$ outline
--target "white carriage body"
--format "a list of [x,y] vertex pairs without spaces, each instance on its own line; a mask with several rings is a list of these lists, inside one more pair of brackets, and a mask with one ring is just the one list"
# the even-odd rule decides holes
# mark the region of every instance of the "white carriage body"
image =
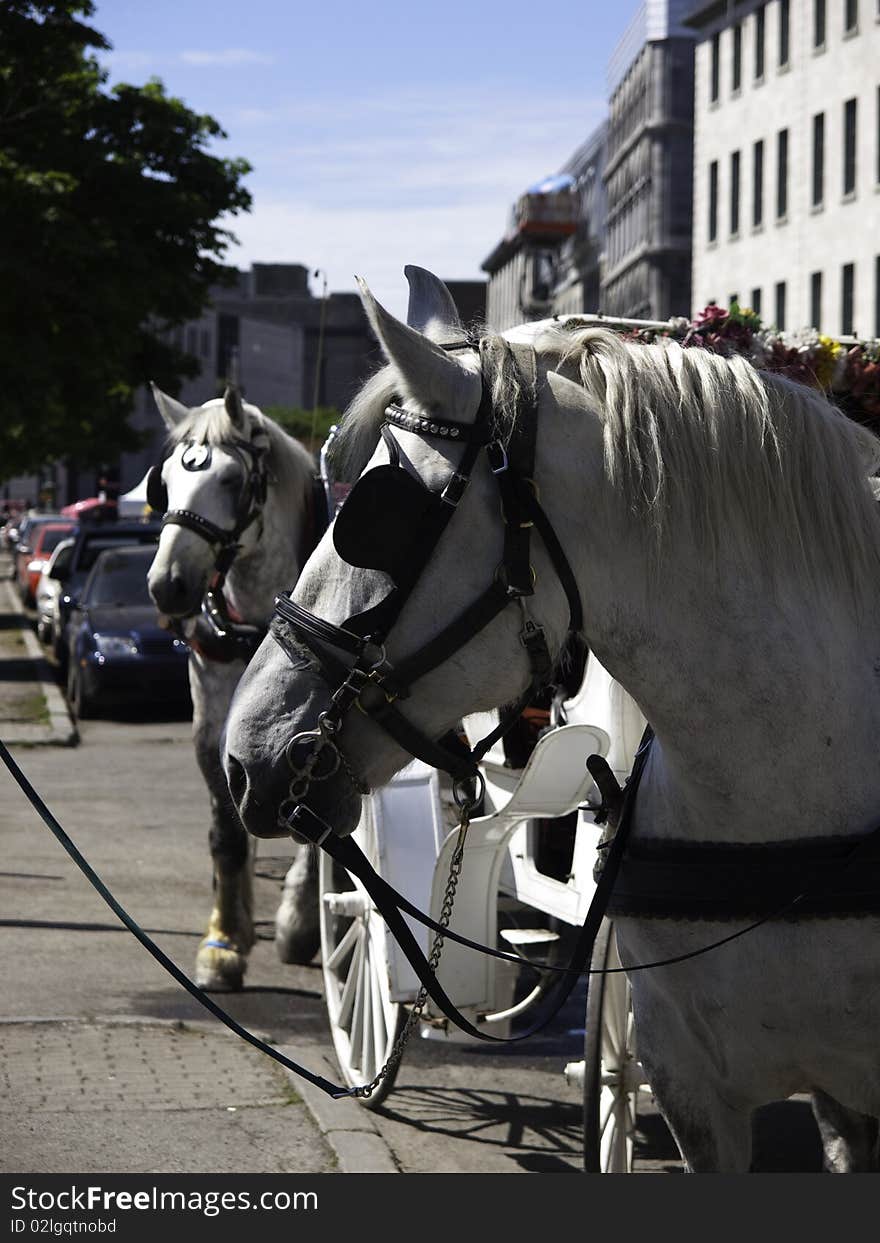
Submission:
[[[486,783],[485,815],[471,821],[451,926],[462,935],[486,945],[496,945],[499,904],[509,901],[574,926],[583,922],[595,889],[593,874],[599,830],[593,813],[601,798],[584,764],[591,753],[603,756],[621,783],[626,779],[646,721],[637,706],[592,655],[580,691],[564,706],[567,723],[542,735],[523,770],[505,766],[502,745],[497,742],[481,764]],[[379,873],[418,907],[438,919],[456,838],[454,809],[444,796],[437,771],[415,760],[386,787],[365,801],[363,817],[355,836],[375,843]],[[509,1006],[518,969],[446,940],[437,975],[445,990],[467,1017],[476,1022]],[[559,817],[578,811],[571,872],[565,881],[539,870],[535,857],[536,821]],[[419,991],[418,979],[392,936],[385,934],[389,997],[399,1003],[413,1003]],[[478,714],[464,723],[471,742],[490,731],[497,722],[496,714]],[[470,1040],[441,1021],[432,1021],[429,1009],[422,1034]],[[420,945],[427,955],[433,934],[415,921],[408,921]],[[555,940],[554,934],[535,928],[532,940]],[[491,1030],[501,1036],[507,1030],[501,1022]]]

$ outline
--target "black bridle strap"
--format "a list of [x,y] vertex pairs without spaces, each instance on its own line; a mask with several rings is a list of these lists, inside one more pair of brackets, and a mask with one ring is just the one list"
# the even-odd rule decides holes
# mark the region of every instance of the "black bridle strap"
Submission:
[[176,509],[167,511],[162,520],[162,526],[177,525],[186,528],[212,544],[217,544],[226,547],[237,542],[240,530],[224,530],[194,511],[183,509]]
[[274,607],[277,614],[291,625],[297,633],[301,632],[321,642],[338,648],[358,658],[362,655],[367,644],[367,639],[347,629],[328,622],[300,606],[287,595],[275,597]]

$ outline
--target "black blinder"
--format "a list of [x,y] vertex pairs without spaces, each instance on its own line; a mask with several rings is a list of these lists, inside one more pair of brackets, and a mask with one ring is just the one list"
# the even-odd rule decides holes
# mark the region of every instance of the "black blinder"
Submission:
[[157,464],[152,467],[148,475],[146,489],[148,505],[156,512],[163,515],[168,509],[168,498],[167,489],[162,477],[162,464]]
[[439,497],[401,467],[388,464],[372,468],[355,485],[336,518],[333,530],[334,545],[340,557],[352,566],[383,571],[398,581],[412,569],[412,560],[424,535],[426,519],[443,503]]

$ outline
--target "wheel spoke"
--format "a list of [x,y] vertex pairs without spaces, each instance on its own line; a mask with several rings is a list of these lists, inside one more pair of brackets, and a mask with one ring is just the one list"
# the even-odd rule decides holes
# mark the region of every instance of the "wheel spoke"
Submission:
[[326,967],[331,972],[335,970],[348,953],[357,938],[358,932],[357,920],[354,920],[327,959]]
[[355,1001],[355,997],[363,950],[362,942],[358,938],[340,999],[339,1010],[336,1021],[340,1027],[350,1031],[351,1027],[349,1021]]

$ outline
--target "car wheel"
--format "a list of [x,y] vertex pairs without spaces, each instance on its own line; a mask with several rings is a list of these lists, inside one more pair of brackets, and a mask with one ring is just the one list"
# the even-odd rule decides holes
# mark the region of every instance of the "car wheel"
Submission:
[[92,719],[96,714],[96,700],[87,694],[84,689],[80,673],[75,665],[71,665],[68,675],[67,684],[67,693],[69,705],[74,718],[81,720]]

